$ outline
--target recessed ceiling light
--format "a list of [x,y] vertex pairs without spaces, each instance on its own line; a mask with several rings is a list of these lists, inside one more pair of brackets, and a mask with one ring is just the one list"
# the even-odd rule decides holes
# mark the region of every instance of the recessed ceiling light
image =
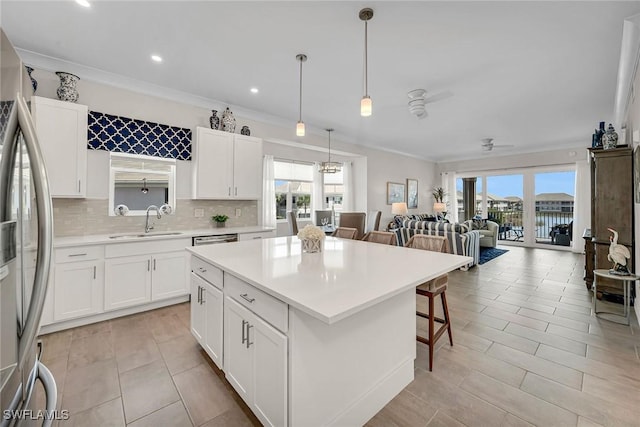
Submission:
[[259,92],[258,88],[254,87],[253,86],[250,90],[250,92],[255,94]]
[[84,7],[89,8],[91,5],[88,0],[75,0],[77,4],[78,4]]
[[151,54],[151,59],[154,61],[159,63],[162,62],[163,58],[158,55],[154,55],[156,54],[152,55]]

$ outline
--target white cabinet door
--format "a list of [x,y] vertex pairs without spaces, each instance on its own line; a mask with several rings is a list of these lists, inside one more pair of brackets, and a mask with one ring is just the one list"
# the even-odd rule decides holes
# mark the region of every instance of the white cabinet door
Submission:
[[149,302],[151,299],[151,257],[147,255],[134,256],[113,258],[105,260],[105,278],[106,282],[105,291],[105,310],[113,310]]
[[191,274],[190,286],[191,290],[191,300],[190,304],[191,316],[191,331],[195,338],[201,345],[204,343],[205,329],[205,307],[202,302],[202,295],[205,283],[203,279],[194,274]]
[[254,374],[253,389],[253,404],[255,413],[264,425],[281,426],[287,426],[287,337],[256,316],[252,321],[249,338],[253,344],[253,370]]
[[239,199],[260,199],[262,196],[262,184],[263,180],[262,169],[262,139],[239,135],[235,135],[234,154],[234,182],[233,197]]
[[173,297],[186,294],[188,289],[185,282],[186,274],[186,251],[179,251],[153,255],[152,260],[152,300],[154,301]]
[[81,262],[55,264],[54,295],[54,320],[59,321],[98,313],[102,311],[103,267],[102,261],[85,261]]
[[236,391],[249,406],[251,406],[252,399],[253,367],[251,342],[247,338],[248,323],[252,320],[254,316],[250,311],[246,309],[229,297],[225,297],[224,306],[224,365],[225,375]]
[[223,293],[209,283],[205,283],[203,295],[205,311],[205,330],[204,349],[218,367],[222,370],[223,364],[222,353],[223,347]]
[[193,199],[228,199],[232,197],[233,187],[233,134],[199,127],[196,130],[196,136],[193,146]]
[[32,108],[34,115],[36,130],[47,169],[47,174],[49,178],[51,197],[63,197],[80,198],[86,196],[87,167],[87,126],[88,110],[87,106],[40,97],[32,97]]

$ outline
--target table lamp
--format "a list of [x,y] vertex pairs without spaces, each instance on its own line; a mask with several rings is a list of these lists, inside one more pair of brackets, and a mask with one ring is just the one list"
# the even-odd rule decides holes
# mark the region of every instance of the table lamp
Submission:
[[435,213],[441,213],[446,211],[446,204],[442,202],[435,202],[433,206],[433,209]]
[[403,202],[401,203],[392,203],[392,208],[391,210],[393,215],[406,215],[408,211],[407,204]]

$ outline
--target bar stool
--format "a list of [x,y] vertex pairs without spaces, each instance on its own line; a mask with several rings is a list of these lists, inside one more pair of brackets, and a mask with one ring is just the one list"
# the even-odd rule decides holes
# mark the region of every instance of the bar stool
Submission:
[[[428,298],[428,313],[424,313],[416,310],[416,315],[428,320],[428,337],[423,337],[416,335],[417,340],[429,346],[429,371],[432,371],[433,361],[433,349],[438,339],[447,331],[448,333],[450,345],[453,345],[451,325],[446,298],[446,290],[448,282],[448,275],[446,274],[421,284],[416,289],[416,295],[424,296]],[[448,242],[446,237],[440,236],[433,236],[421,234],[416,234],[410,238],[407,247],[438,252],[448,252]],[[444,316],[444,319],[435,316],[434,299],[440,294]],[[436,332],[435,328],[435,322],[442,324]]]

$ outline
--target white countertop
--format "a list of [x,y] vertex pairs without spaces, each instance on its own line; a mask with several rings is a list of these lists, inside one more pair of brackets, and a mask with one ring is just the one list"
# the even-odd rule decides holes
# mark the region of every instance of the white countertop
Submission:
[[[167,230],[147,233],[147,236],[137,238],[133,237],[124,239],[122,238],[111,238],[111,236],[145,234],[143,229],[139,232],[118,233],[108,234],[59,237],[55,237],[53,246],[57,248],[85,245],[107,244],[154,240],[189,238],[196,236],[206,236],[226,234],[239,234],[261,232],[267,232],[275,229],[271,227],[255,226],[245,226],[243,227],[230,227],[212,228],[193,230]],[[168,235],[165,233],[181,233]]]
[[445,273],[468,264],[472,259],[467,257],[387,245],[329,237],[325,239],[323,252],[314,254],[302,253],[300,241],[297,237],[281,237],[275,238],[186,248],[193,254],[298,309],[326,323],[331,324]]

